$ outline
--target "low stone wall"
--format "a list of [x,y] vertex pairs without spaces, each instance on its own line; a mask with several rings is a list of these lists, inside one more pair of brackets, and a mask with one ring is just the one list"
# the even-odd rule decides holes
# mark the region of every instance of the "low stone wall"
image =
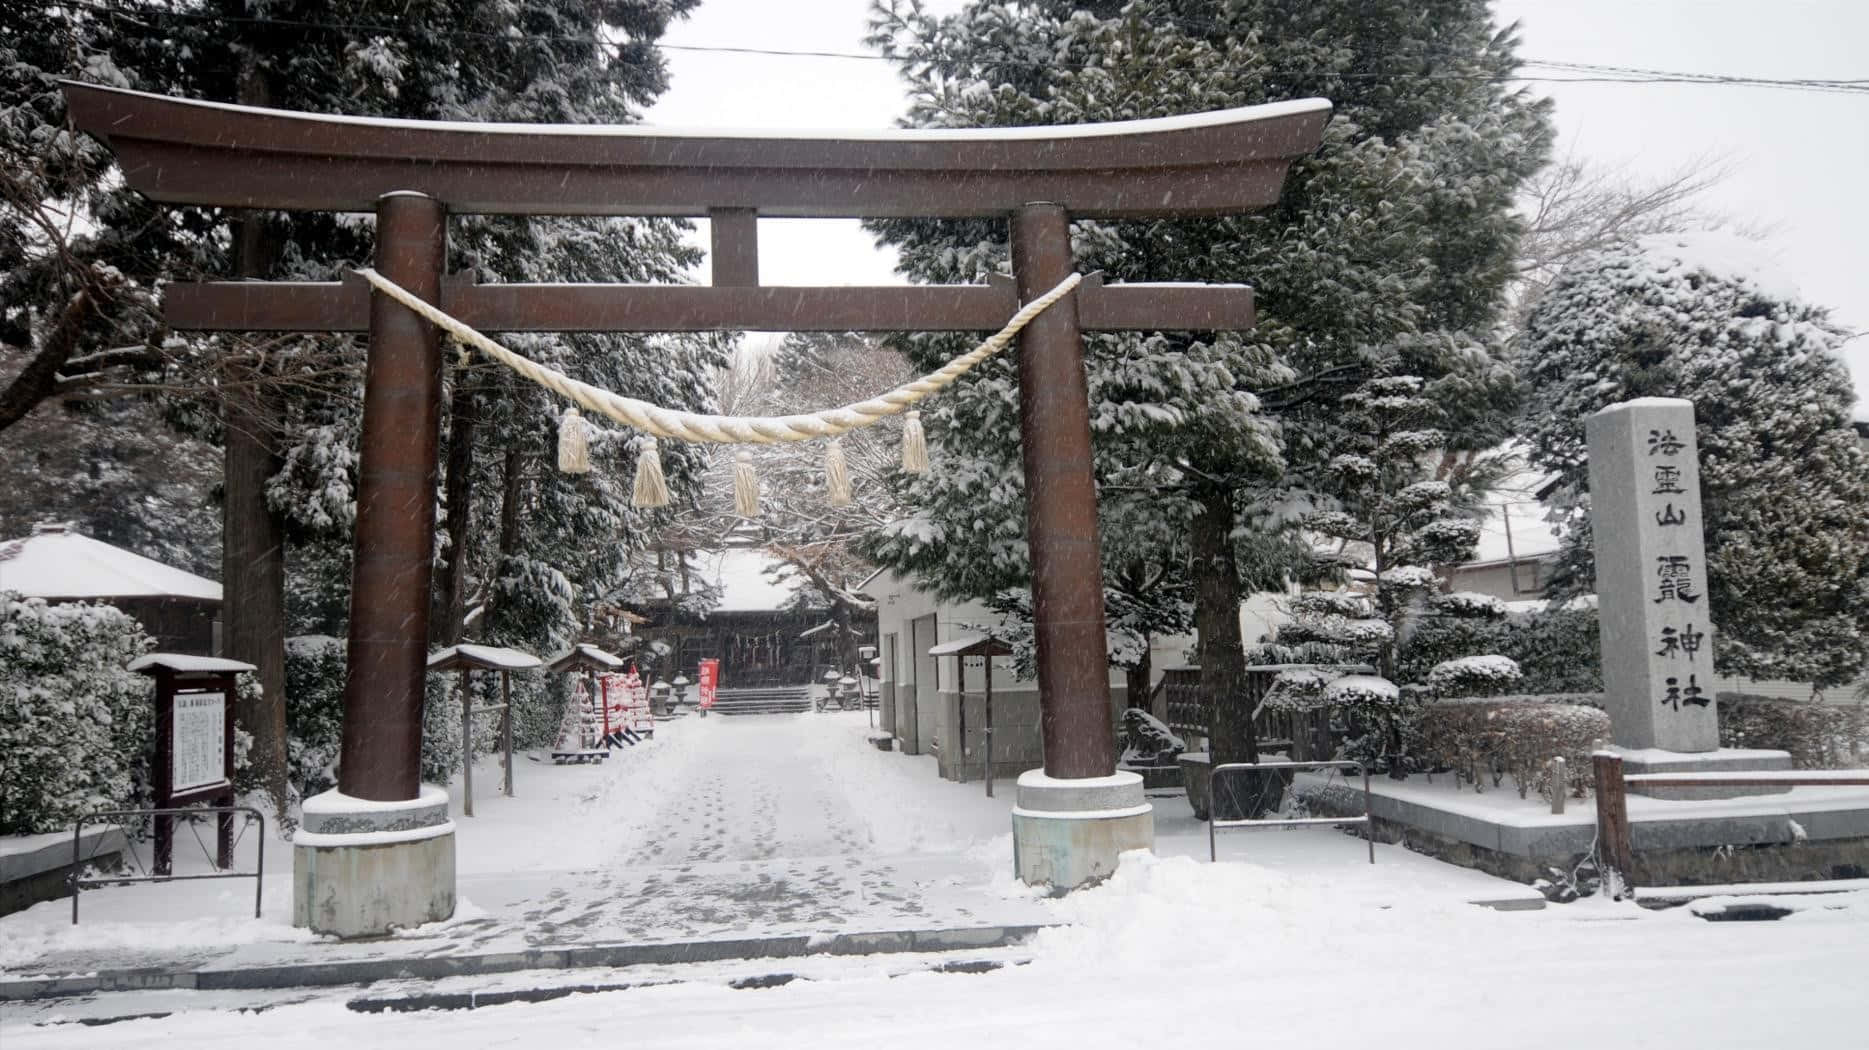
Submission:
[[[0,838],[0,915],[11,914],[41,902],[69,896],[69,881],[73,851],[73,835],[67,831],[31,836]],[[82,866],[94,866],[113,870],[120,866],[128,846],[120,827],[99,825],[84,831],[79,841],[78,853]]]
[[[1806,812],[1787,799],[1786,812],[1724,815],[1701,820],[1637,818],[1630,823],[1637,886],[1684,886],[1758,882],[1788,882],[1869,877],[1869,809],[1837,809],[1814,801]],[[1550,876],[1552,867],[1568,873],[1590,853],[1595,836],[1593,802],[1574,800],[1570,820],[1529,827],[1495,823],[1470,814],[1437,809],[1420,803],[1375,795],[1371,804],[1377,840],[1526,884]],[[1356,815],[1362,812],[1361,790],[1340,784],[1321,786],[1301,780],[1295,789],[1315,815]]]

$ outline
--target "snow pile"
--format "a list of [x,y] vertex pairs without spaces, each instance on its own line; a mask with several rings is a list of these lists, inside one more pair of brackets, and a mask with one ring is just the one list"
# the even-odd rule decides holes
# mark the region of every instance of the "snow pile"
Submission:
[[[265,883],[262,918],[253,918],[252,882],[245,880],[193,884],[222,888],[186,894],[186,903],[179,903],[172,885],[149,884],[84,893],[80,903],[82,922],[72,925],[69,899],[47,902],[8,917],[0,941],[0,972],[14,978],[36,973],[32,962],[50,955],[94,952],[109,958],[113,966],[134,966],[138,957],[173,958],[177,951],[279,942],[303,943],[321,940],[308,929],[293,927],[290,877],[269,875]],[[177,844],[178,874],[184,867],[184,848]],[[192,910],[194,917],[180,918],[178,914]]]
[[1308,966],[1300,957],[1311,956],[1319,967],[1329,966],[1314,950],[1332,943],[1379,956],[1417,940],[1425,920],[1435,923],[1438,956],[1460,941],[1481,936],[1487,913],[1450,898],[1368,897],[1359,884],[1369,873],[1365,866],[1305,868],[1300,877],[1253,863],[1234,861],[1215,864],[1185,856],[1164,857],[1142,851],[1124,853],[1119,869],[1101,886],[1067,895],[1052,905],[1065,926],[1043,930],[1035,937],[1033,971],[1111,976],[1173,973],[1183,979],[1213,971],[1253,972],[1253,968],[1275,959],[1274,969]]

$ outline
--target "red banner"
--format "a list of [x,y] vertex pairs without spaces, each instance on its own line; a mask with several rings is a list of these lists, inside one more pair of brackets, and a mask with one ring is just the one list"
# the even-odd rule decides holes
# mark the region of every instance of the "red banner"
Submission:
[[717,692],[719,669],[719,659],[704,659],[699,662],[698,673],[698,684],[699,706],[703,710],[711,708],[715,702]]

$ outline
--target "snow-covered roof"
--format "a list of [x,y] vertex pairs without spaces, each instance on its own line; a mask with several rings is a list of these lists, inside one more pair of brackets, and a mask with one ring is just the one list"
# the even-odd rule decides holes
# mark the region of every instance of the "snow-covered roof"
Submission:
[[576,669],[587,663],[603,667],[616,668],[624,666],[626,660],[590,643],[577,643],[568,651],[552,658],[549,664],[549,670],[560,671]]
[[929,656],[940,656],[954,654],[977,655],[1007,655],[1011,653],[1011,646],[1003,640],[982,635],[973,634],[960,636],[932,647],[927,651]]
[[256,670],[255,665],[235,660],[186,654],[164,653],[150,653],[138,658],[126,666],[129,671],[138,672],[162,669],[178,672],[208,673],[251,672]]
[[446,665],[452,667],[475,667],[504,670],[519,670],[537,668],[542,663],[538,657],[512,648],[463,643],[431,653],[427,661],[429,667],[434,668]]
[[26,597],[67,600],[148,597],[174,597],[215,601],[222,600],[221,584],[82,535],[62,526],[38,526],[32,536],[0,543],[0,591],[12,591]]
[[770,578],[766,570],[778,568],[783,562],[763,551],[751,548],[729,548],[718,551],[701,553],[698,557],[702,573],[707,581],[720,588],[721,599],[716,612],[777,611],[805,584],[795,574],[781,581]]
[[[1048,141],[1058,139],[1140,134],[1274,120],[1281,117],[1331,111],[1330,100],[1312,97],[1205,112],[1102,123],[978,128],[901,128],[853,127],[830,129],[778,129],[754,127],[688,127],[610,124],[550,124],[428,120],[317,113],[261,108],[221,102],[187,100],[188,108],[250,114],[277,121],[300,122],[314,129],[319,125],[353,125],[362,127],[461,132],[480,135],[553,135],[583,138],[746,138],[767,141],[839,139],[881,142],[939,142]],[[150,97],[139,92],[99,85],[79,85],[88,90],[109,96]]]

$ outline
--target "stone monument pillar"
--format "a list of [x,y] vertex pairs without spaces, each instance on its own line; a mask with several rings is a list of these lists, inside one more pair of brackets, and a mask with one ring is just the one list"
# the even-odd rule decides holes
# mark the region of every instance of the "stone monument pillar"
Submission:
[[1785,752],[1720,750],[1713,666],[1714,630],[1709,611],[1694,408],[1690,400],[1642,398],[1611,405],[1586,420],[1603,674],[1615,745],[1625,752],[1625,768],[1631,773],[1789,768]]

